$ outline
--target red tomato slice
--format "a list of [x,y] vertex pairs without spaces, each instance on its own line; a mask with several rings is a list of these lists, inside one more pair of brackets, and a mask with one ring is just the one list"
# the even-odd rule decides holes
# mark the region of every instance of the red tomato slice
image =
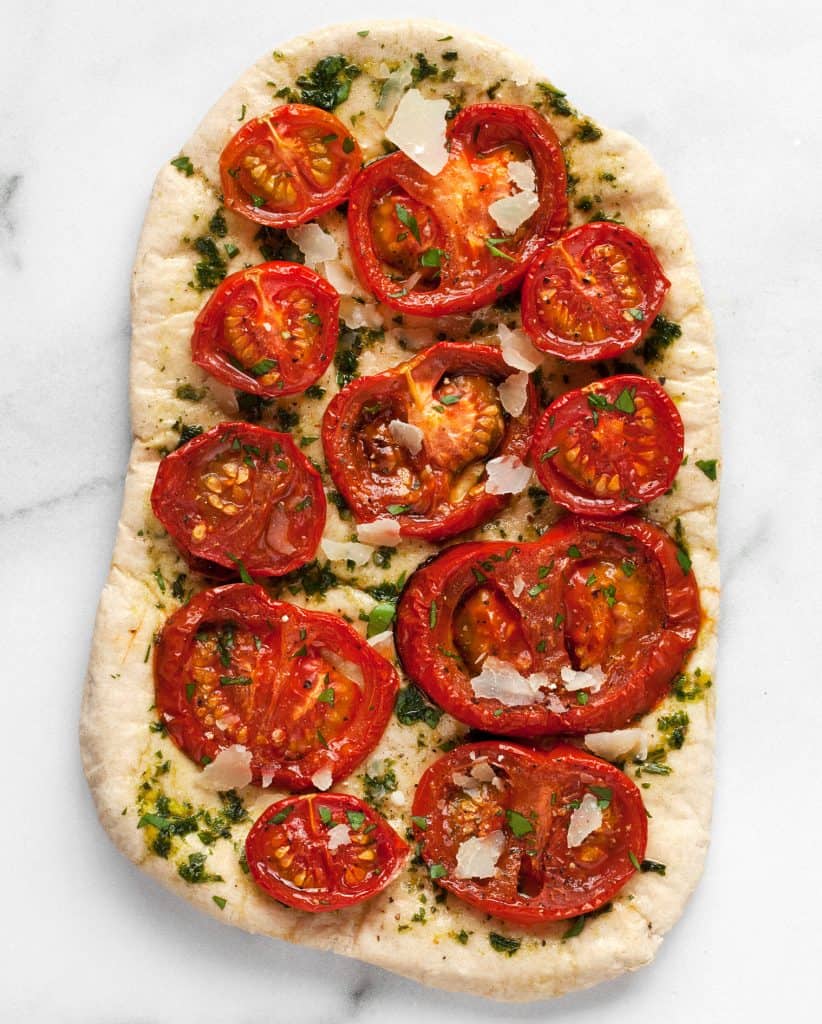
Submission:
[[[381,301],[402,312],[426,316],[470,311],[491,303],[515,288],[541,245],[558,237],[567,222],[566,173],[561,146],[549,122],[530,107],[485,102],[465,108],[451,121],[448,130],[449,159],[444,169],[436,177],[427,173],[401,152],[370,163],[358,176],[352,189],[348,215],[353,258],[358,277]],[[508,238],[489,214],[489,205],[518,191],[509,178],[508,163],[531,160],[536,176],[539,208]]]
[[174,743],[197,764],[206,764],[228,747],[239,743],[251,751],[253,783],[302,790],[316,787],[314,776],[327,770],[332,782],[346,777],[376,745],[390,717],[399,683],[391,664],[379,655],[343,619],[270,599],[259,585],[234,584],[200,592],[166,621],[155,653],[156,708]]
[[[534,923],[565,919],[589,913],[612,899],[634,873],[646,853],[647,819],[640,793],[631,780],[611,764],[569,745],[560,745],[545,753],[502,742],[491,741],[461,746],[432,764],[419,782],[413,806],[414,824],[423,858],[441,886],[482,911],[513,922]],[[577,809],[581,804],[596,806],[602,821],[580,842],[577,826],[568,832]],[[470,855],[478,840],[492,852],[483,865]],[[488,877],[472,877],[474,871]]]
[[[664,696],[697,637],[701,615],[697,586],[692,571],[683,571],[679,549],[664,531],[639,518],[625,517],[600,522],[567,517],[534,543],[510,545],[494,542],[455,545],[421,567],[410,578],[400,598],[394,629],[397,650],[407,675],[450,714],[472,727],[504,735],[529,737],[617,729],[654,706]],[[514,667],[529,682],[521,685],[519,697],[512,697],[508,686],[501,701],[492,686],[501,680],[485,670],[500,668],[494,659]]]
[[244,423],[221,423],[165,457],[160,463],[151,496],[152,511],[198,571],[225,576],[225,570],[238,573],[240,560],[248,571],[262,577],[283,575],[311,560],[323,533],[327,505],[321,478],[289,435]]
[[637,345],[647,333],[659,311],[670,285],[652,248],[642,237],[625,227],[605,222],[594,222],[577,227],[543,250],[531,264],[522,289],[522,324],[539,349],[570,361],[590,361],[615,357]]
[[[322,435],[326,458],[334,482],[361,523],[388,516],[399,521],[402,535],[440,541],[486,521],[506,505],[509,496],[485,492],[486,462],[491,458],[507,455],[525,458],[535,415],[535,395],[529,382],[526,408],[516,419],[504,412],[496,386],[516,372],[504,362],[498,350],[481,345],[440,343],[389,371],[353,381],[334,397],[324,414]],[[396,439],[390,426],[396,420],[422,430],[421,448],[416,454]]]
[[638,376],[624,375],[610,378],[564,394],[546,409],[535,430],[531,450],[531,459],[541,483],[555,502],[576,513],[603,516],[622,513],[661,496],[671,487],[682,460],[685,430],[676,407],[663,388],[654,381]]
[[276,398],[303,392],[324,373],[335,350],[338,333],[339,296],[331,285],[309,268],[294,263],[270,262],[258,265],[229,276],[219,285],[197,317],[192,338],[192,360],[220,381],[243,392]]
[[316,107],[299,104],[284,104],[265,116],[248,121],[230,140],[220,156],[220,174],[225,205],[249,219],[264,225],[282,228],[295,227],[344,202],[362,162],[361,151],[355,138],[334,115]]
[[382,817],[357,797],[338,792],[286,798],[270,806],[257,820],[247,836],[245,849],[248,867],[255,881],[268,895],[292,908],[310,912],[330,911],[358,904],[381,892],[397,877],[408,856],[409,846]]

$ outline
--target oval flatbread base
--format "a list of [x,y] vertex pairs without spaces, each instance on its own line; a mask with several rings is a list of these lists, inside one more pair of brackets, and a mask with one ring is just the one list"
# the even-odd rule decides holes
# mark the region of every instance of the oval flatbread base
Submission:
[[[593,125],[523,59],[471,33],[423,20],[336,26],[290,42],[251,67],[208,114],[177,159],[160,170],[151,198],[134,269],[131,380],[133,446],[110,575],[101,597],[82,714],[81,735],[85,768],[102,823],[120,850],[172,892],[223,921],[244,929],[352,956],[430,985],[510,1001],[548,998],[634,970],[651,960],[699,879],[708,843],[712,785],[713,675],[719,590],[716,536],[717,482],[703,467],[718,458],[718,393],[712,329],[683,219],[653,159],[632,137]],[[290,428],[309,457],[324,465],[319,439],[322,411],[338,387],[333,366],[319,382],[326,393],[238,411],[236,395],[191,365],[190,340],[194,319],[209,295],[209,277],[264,259],[256,226],[220,208],[219,154],[242,120],[263,114],[290,94],[299,76],[333,53],[362,69],[336,114],[358,136],[366,161],[380,154],[394,99],[384,79],[405,61],[425,96],[445,96],[456,106],[488,99],[538,105],[558,132],[568,158],[571,223],[583,223],[593,215],[617,218],[651,242],[671,283],[661,331],[609,372],[642,372],[661,380],[684,420],[686,458],[673,489],[643,512],[687,548],[700,588],[705,618],[697,646],[670,697],[640,724],[649,733],[652,760],[626,766],[650,810],[648,865],[620,893],[610,909],[569,930],[567,922],[527,930],[489,919],[450,896],[442,903],[421,865],[412,864],[386,891],[367,903],[339,912],[308,916],[275,903],[254,886],[241,861],[244,839],[254,818],[281,794],[249,787],[240,792],[241,803],[217,793],[204,772],[173,747],[153,711],[152,640],[169,614],[206,582],[188,568],[150,511],[149,496],[159,460],[196,426],[205,429],[242,415],[259,415],[264,425]],[[427,765],[466,729],[447,715],[415,719],[411,709],[392,720],[372,758],[337,789],[369,798],[403,835],[408,825],[415,783]],[[381,566],[334,563],[335,585],[318,573],[269,588],[276,597],[346,615],[359,626],[376,601],[366,588],[397,581],[435,550],[424,542],[406,542]],[[374,373],[409,358],[409,349],[434,339],[430,324],[395,324],[392,311],[343,296],[342,316],[352,325],[363,316],[374,334],[360,333],[359,373]],[[519,495],[491,529],[477,530],[470,537],[532,539],[559,515],[542,494],[532,491]],[[449,320],[449,337],[481,340],[501,320],[510,325],[519,319],[516,303]],[[547,357],[541,373],[544,398],[595,379],[596,368],[564,365]],[[351,269],[344,218],[334,210],[319,219],[340,245],[340,263]],[[354,528],[330,504],[325,537],[348,541]],[[163,835],[147,817],[162,813],[189,824]],[[672,739],[671,714],[682,730]]]

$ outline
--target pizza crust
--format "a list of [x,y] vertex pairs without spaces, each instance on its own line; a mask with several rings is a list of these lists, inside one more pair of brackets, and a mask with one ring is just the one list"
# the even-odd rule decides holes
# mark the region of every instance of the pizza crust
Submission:
[[[237,127],[239,111],[252,118],[272,108],[272,80],[286,85],[326,54],[340,52],[367,66],[421,52],[435,62],[449,34],[470,101],[502,77],[499,100],[531,102],[539,76],[529,64],[495,43],[439,23],[417,20],[337,26],[297,40],[251,67],[213,108],[183,150],[198,171],[189,178],[167,165],[158,174],[138,250],[132,292],[131,404],[134,439],[111,570],[99,607],[81,718],[81,742],[85,769],[102,824],[122,852],[169,889],[219,919],[248,930],[352,956],[433,986],[513,1001],[547,998],[588,986],[649,963],[698,881],[707,849],[712,792],[713,696],[683,705],[691,718],[686,744],[667,756],[673,771],[642,792],[652,816],[647,856],[668,866],[666,875],[638,873],[618,896],[611,912],[588,920],[582,934],[563,942],[563,923],[524,930],[482,916],[453,897],[436,906],[432,888],[418,873],[406,872],[383,893],[360,907],[310,916],[281,906],[261,894],[238,865],[238,852],[250,823],[277,795],[249,787],[241,793],[251,817],[208,851],[208,870],[226,880],[216,885],[188,883],[176,871],[180,855],[204,850],[196,835],[184,837],[172,860],[151,853],[139,821],[138,787],[161,764],[169,763],[161,782],[168,792],[197,806],[219,807],[219,798],[203,784],[201,772],[163,736],[151,731],[153,696],[151,638],[178,604],[158,585],[156,569],[166,581],[186,567],[150,511],[149,495],[162,450],[174,447],[193,406],[175,395],[181,381],[206,390],[195,417],[205,429],[238,415],[235,396],[191,364],[189,342],[194,318],[208,295],[189,287],[196,258],[189,243],[218,206],[218,155]],[[602,167],[618,169],[616,197],[623,220],[652,243],[672,284],[664,311],[683,331],[656,368],[685,421],[687,456],[673,492],[648,508],[648,517],[669,530],[681,521],[701,591],[705,622],[689,666],[709,679],[714,669],[719,591],[716,527],[717,485],[696,467],[696,460],[719,457],[718,393],[712,331],[685,225],[661,174],[646,151],[628,135],[604,129],[598,142],[570,146],[573,172],[589,183]],[[371,760],[392,758],[404,804],[386,802],[383,813],[404,832],[417,777],[437,754],[434,745],[461,730],[445,715],[435,734],[392,721]],[[354,128],[367,159],[377,155],[387,119],[373,108],[373,84],[363,74],[336,116],[366,110]],[[329,591],[320,607],[356,617],[374,603],[360,587],[340,586]],[[231,238],[241,251],[229,270],[260,260],[253,239],[256,227],[228,214]],[[363,353],[360,370],[368,374],[409,357],[390,334],[382,345]],[[391,576],[412,568],[434,549],[420,542],[403,544],[391,564]],[[511,534],[522,531],[529,500],[521,495],[498,520]],[[324,402],[300,402],[303,434],[317,434]],[[489,930],[523,939],[513,957],[494,951],[487,938]],[[330,507],[326,536],[344,540],[351,532]],[[338,213],[320,219],[344,246],[346,236]],[[337,789],[362,794],[361,772],[356,772]],[[428,897],[426,922],[411,923],[423,892]],[[552,119],[564,142],[577,122]],[[336,388],[331,369],[322,382],[330,396]],[[321,460],[321,447],[314,443],[306,453]],[[453,938],[463,930],[469,935],[466,945]],[[653,730],[660,708],[645,720]]]

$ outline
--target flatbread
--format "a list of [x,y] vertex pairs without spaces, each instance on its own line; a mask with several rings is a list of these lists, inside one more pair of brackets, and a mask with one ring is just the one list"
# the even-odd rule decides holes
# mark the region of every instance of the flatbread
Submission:
[[[434,986],[513,1001],[546,998],[591,985],[650,962],[700,877],[708,841],[712,786],[713,687],[719,589],[716,532],[717,485],[695,463],[719,458],[718,394],[712,330],[684,221],[653,159],[635,140],[618,131],[581,131],[582,115],[562,115],[567,101],[536,84],[547,82],[525,61],[491,41],[441,24],[417,20],[335,26],[284,45],[252,66],[213,108],[180,152],[190,159],[194,174],[166,164],[157,176],[137,254],[133,282],[131,394],[134,439],[110,575],[100,600],[81,721],[83,762],[102,823],[120,851],[173,892],[219,919],[248,930],[358,958]],[[643,235],[652,244],[672,285],[662,313],[681,327],[681,336],[644,370],[662,380],[685,421],[687,459],[671,492],[643,513],[686,543],[701,591],[705,621],[679,691],[642,723],[655,736],[660,714],[685,709],[690,721],[682,749],[665,749],[670,774],[641,774],[642,794],[651,815],[647,857],[666,866],[665,873],[639,872],[619,893],[610,912],[589,919],[580,934],[563,940],[567,923],[524,929],[487,918],[451,896],[439,903],[424,870],[412,864],[384,893],[346,911],[309,915],[281,906],[258,891],[239,861],[249,824],[280,794],[247,786],[241,793],[249,818],[228,824],[231,837],[204,843],[197,832],[175,839],[164,857],[151,850],[151,830],[137,824],[158,793],[202,812],[226,811],[198,768],[166,738],[154,715],[151,649],[154,636],[180,602],[172,591],[189,593],[206,585],[185,563],[149,509],[149,496],[161,454],[174,448],[187,424],[208,428],[238,415],[235,395],[191,364],[189,344],[194,318],[210,293],[191,287],[200,255],[192,248],[220,207],[218,157],[241,119],[259,116],[283,100],[274,96],[328,54],[342,53],[364,70],[335,114],[352,127],[368,160],[380,154],[388,116],[374,105],[385,76],[404,61],[422,69],[419,53],[442,71],[444,50],[459,52],[450,81],[431,74],[417,82],[422,93],[468,104],[494,95],[500,102],[539,103],[564,142],[572,175],[571,211],[574,224],[589,219],[592,203]],[[373,779],[390,766],[399,786],[378,804],[402,835],[408,825],[415,783],[443,742],[461,736],[466,729],[444,714],[436,729],[393,719],[368,764]],[[409,571],[435,549],[429,544],[403,542],[386,570],[371,565],[350,574],[334,566],[343,581],[320,598],[282,591],[286,600],[358,618],[375,604],[364,588]],[[500,530],[526,541],[558,515],[551,503],[522,494],[493,526],[471,535],[495,540]],[[369,316],[385,315],[386,335],[361,353],[359,372],[366,375],[399,363],[432,325],[415,332],[392,327],[391,311],[367,308]],[[323,409],[337,388],[332,367],[321,380],[325,398],[284,400],[265,410],[262,423],[278,429],[277,407],[300,413],[295,437],[317,437]],[[261,261],[253,226],[225,210],[228,238],[238,248],[228,271]],[[592,367],[572,369],[546,358],[542,383],[554,393],[594,378]],[[341,260],[349,265],[344,219],[335,211],[319,219],[341,245]],[[352,529],[330,504],[326,537],[348,540]],[[497,950],[488,939],[491,932],[522,940],[513,956]],[[494,321],[515,322],[518,311],[480,310],[492,337]],[[468,338],[472,317],[455,317],[447,324],[452,339]],[[361,769],[336,789],[364,795],[364,773]],[[215,882],[180,875],[190,856]],[[324,467],[321,445],[311,440],[304,451]]]

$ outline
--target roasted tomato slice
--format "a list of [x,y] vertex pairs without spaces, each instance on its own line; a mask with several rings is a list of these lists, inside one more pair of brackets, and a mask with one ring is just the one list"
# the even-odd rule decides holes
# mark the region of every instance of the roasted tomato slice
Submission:
[[660,309],[670,285],[652,248],[642,237],[625,227],[605,222],[587,223],[572,230],[543,250],[531,264],[522,289],[522,324],[539,349],[571,361],[590,361],[614,357],[638,344],[648,331]]
[[374,651],[346,622],[334,615],[309,611],[269,598],[259,585],[234,584],[201,592],[166,621],[155,653],[156,709],[176,745],[199,765],[213,761],[223,749],[239,744],[251,752],[251,767],[254,784],[279,786],[293,790],[324,788],[349,774],[376,745],[390,717],[398,687],[397,676],[389,662]]
[[506,504],[508,496],[488,493],[485,489],[487,460],[503,456],[525,457],[535,413],[535,396],[529,382],[525,409],[516,419],[504,411],[497,386],[516,372],[504,362],[498,350],[482,345],[439,343],[404,364],[374,376],[356,379],[333,398],[324,415],[322,437],[328,466],[335,483],[361,523],[388,516],[399,520],[402,535],[442,540],[488,520]]
[[564,919],[591,912],[612,899],[633,874],[644,857],[647,839],[647,819],[640,793],[632,781],[613,765],[569,745],[560,745],[545,753],[502,742],[493,741],[461,746],[432,764],[419,781],[413,806],[414,824],[422,856],[431,869],[436,864],[438,884],[482,911],[510,921],[532,923]]
[[[372,162],[358,175],[352,190],[348,215],[354,264],[361,281],[383,302],[402,312],[426,316],[469,311],[489,304],[516,287],[540,246],[557,238],[567,223],[566,174],[562,150],[549,121],[529,107],[485,102],[463,109],[450,123],[448,131],[449,160],[442,171],[433,177],[401,152]],[[523,177],[508,165],[522,164],[527,178],[529,161],[535,176],[535,199],[531,213],[520,227],[506,235],[489,213],[490,205],[521,191],[511,177]]]
[[531,450],[531,459],[541,483],[555,502],[577,513],[604,516],[622,513],[661,496],[671,487],[683,457],[684,427],[676,407],[663,388],[656,382],[640,376],[623,375],[613,377],[564,394],[546,409],[535,430]]
[[455,545],[416,570],[401,593],[394,629],[397,650],[407,675],[451,715],[474,728],[505,735],[529,737],[617,729],[661,700],[696,639],[701,617],[698,592],[692,571],[683,572],[679,549],[664,531],[639,518],[625,517],[600,522],[567,517],[536,542],[512,545],[496,542]]
[[220,174],[225,205],[249,219],[263,225],[286,228],[303,223],[338,205],[346,199],[363,159],[356,139],[334,115],[313,106],[286,103],[265,116],[248,121],[230,140],[220,156]]
[[195,568],[220,576],[239,572],[239,561],[250,572],[262,577],[283,575],[312,560],[325,524],[326,500],[321,478],[289,436],[245,423],[222,423],[165,457],[160,463],[151,496],[152,510]]
[[396,878],[408,856],[409,846],[379,814],[357,797],[339,792],[286,798],[270,806],[257,820],[247,836],[245,849],[248,867],[255,881],[268,895],[292,908],[312,912],[336,910],[357,904],[381,892]]
[[270,262],[252,267],[227,277],[218,287],[197,317],[192,338],[192,360],[223,383],[244,392],[276,398],[303,392],[324,373],[335,350],[338,332],[339,296],[334,288],[309,268],[294,263]]

